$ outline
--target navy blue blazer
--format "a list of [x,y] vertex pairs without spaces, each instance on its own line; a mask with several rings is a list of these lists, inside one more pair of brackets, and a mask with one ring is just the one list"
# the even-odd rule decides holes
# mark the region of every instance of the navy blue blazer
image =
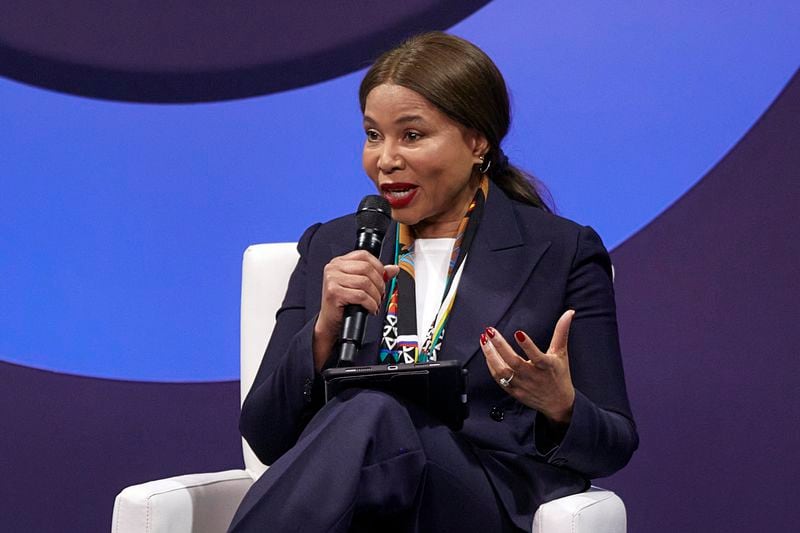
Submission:
[[[512,520],[521,528],[529,530],[533,514],[540,503],[586,489],[590,479],[610,475],[626,464],[639,443],[628,402],[619,345],[610,258],[598,235],[589,228],[512,200],[492,183],[482,219],[466,262],[439,359],[459,359],[469,371],[470,414],[461,432],[471,443]],[[309,419],[321,407],[320,378],[315,374],[312,352],[312,331],[320,305],[323,268],[331,259],[352,250],[356,232],[355,216],[350,215],[306,229],[298,244],[300,256],[255,382],[243,406],[239,429],[263,463],[270,464],[293,446]],[[567,309],[576,310],[569,336],[569,360],[576,396],[571,423],[563,436],[554,440],[544,417],[513,399],[492,380],[480,349],[479,335],[488,326],[494,326],[509,340],[517,329],[525,331],[543,351],[547,349],[558,317]],[[375,364],[384,316],[370,317],[358,364]],[[393,224],[386,237],[381,257],[385,265],[391,262],[396,228]]]

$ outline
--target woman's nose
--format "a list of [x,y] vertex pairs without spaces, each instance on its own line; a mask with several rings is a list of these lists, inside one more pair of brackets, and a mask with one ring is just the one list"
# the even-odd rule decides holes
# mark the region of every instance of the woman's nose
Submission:
[[378,161],[379,170],[383,173],[390,173],[403,167],[403,161],[394,144],[389,142],[384,142]]

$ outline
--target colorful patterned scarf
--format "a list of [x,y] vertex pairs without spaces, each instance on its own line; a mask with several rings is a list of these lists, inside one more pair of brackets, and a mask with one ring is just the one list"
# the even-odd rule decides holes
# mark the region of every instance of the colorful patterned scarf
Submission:
[[395,262],[400,268],[399,274],[392,280],[387,299],[387,310],[379,355],[381,363],[391,364],[400,363],[424,363],[437,360],[444,339],[445,329],[455,298],[458,285],[468,252],[481,218],[485,201],[488,194],[488,179],[484,177],[459,226],[453,247],[442,302],[421,346],[418,339],[416,313],[416,298],[414,274],[414,235],[411,227],[398,223],[395,251]]

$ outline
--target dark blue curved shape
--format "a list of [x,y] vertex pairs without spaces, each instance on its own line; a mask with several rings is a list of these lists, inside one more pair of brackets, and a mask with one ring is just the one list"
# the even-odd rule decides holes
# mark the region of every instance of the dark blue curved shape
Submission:
[[136,2],[71,2],[68,9],[58,0],[6,0],[0,18],[0,75],[33,85],[72,94],[114,100],[170,103],[226,100],[278,92],[326,80],[366,66],[381,51],[389,48],[411,33],[447,28],[486,4],[489,0],[419,0],[370,2],[313,0],[309,1],[275,0],[268,2],[220,2],[213,0],[144,1]]
[[796,500],[800,407],[798,385],[800,333],[797,323],[800,288],[797,265],[800,254],[800,219],[797,215],[800,196],[800,71],[796,71],[790,83],[744,137],[688,192],[652,222],[611,253],[618,274],[615,282],[621,342],[624,347],[628,389],[642,445],[626,469],[601,485],[615,487],[626,502],[630,531],[780,531],[793,529],[800,516]]

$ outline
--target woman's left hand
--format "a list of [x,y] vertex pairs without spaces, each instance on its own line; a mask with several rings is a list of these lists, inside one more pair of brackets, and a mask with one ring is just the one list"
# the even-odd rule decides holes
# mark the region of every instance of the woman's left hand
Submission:
[[491,374],[495,380],[506,392],[525,405],[537,410],[555,424],[570,424],[575,393],[570,374],[567,345],[570,326],[575,312],[569,309],[558,320],[548,350],[543,353],[523,331],[515,331],[515,339],[529,359],[521,358],[496,329],[489,327],[481,336],[481,346]]

